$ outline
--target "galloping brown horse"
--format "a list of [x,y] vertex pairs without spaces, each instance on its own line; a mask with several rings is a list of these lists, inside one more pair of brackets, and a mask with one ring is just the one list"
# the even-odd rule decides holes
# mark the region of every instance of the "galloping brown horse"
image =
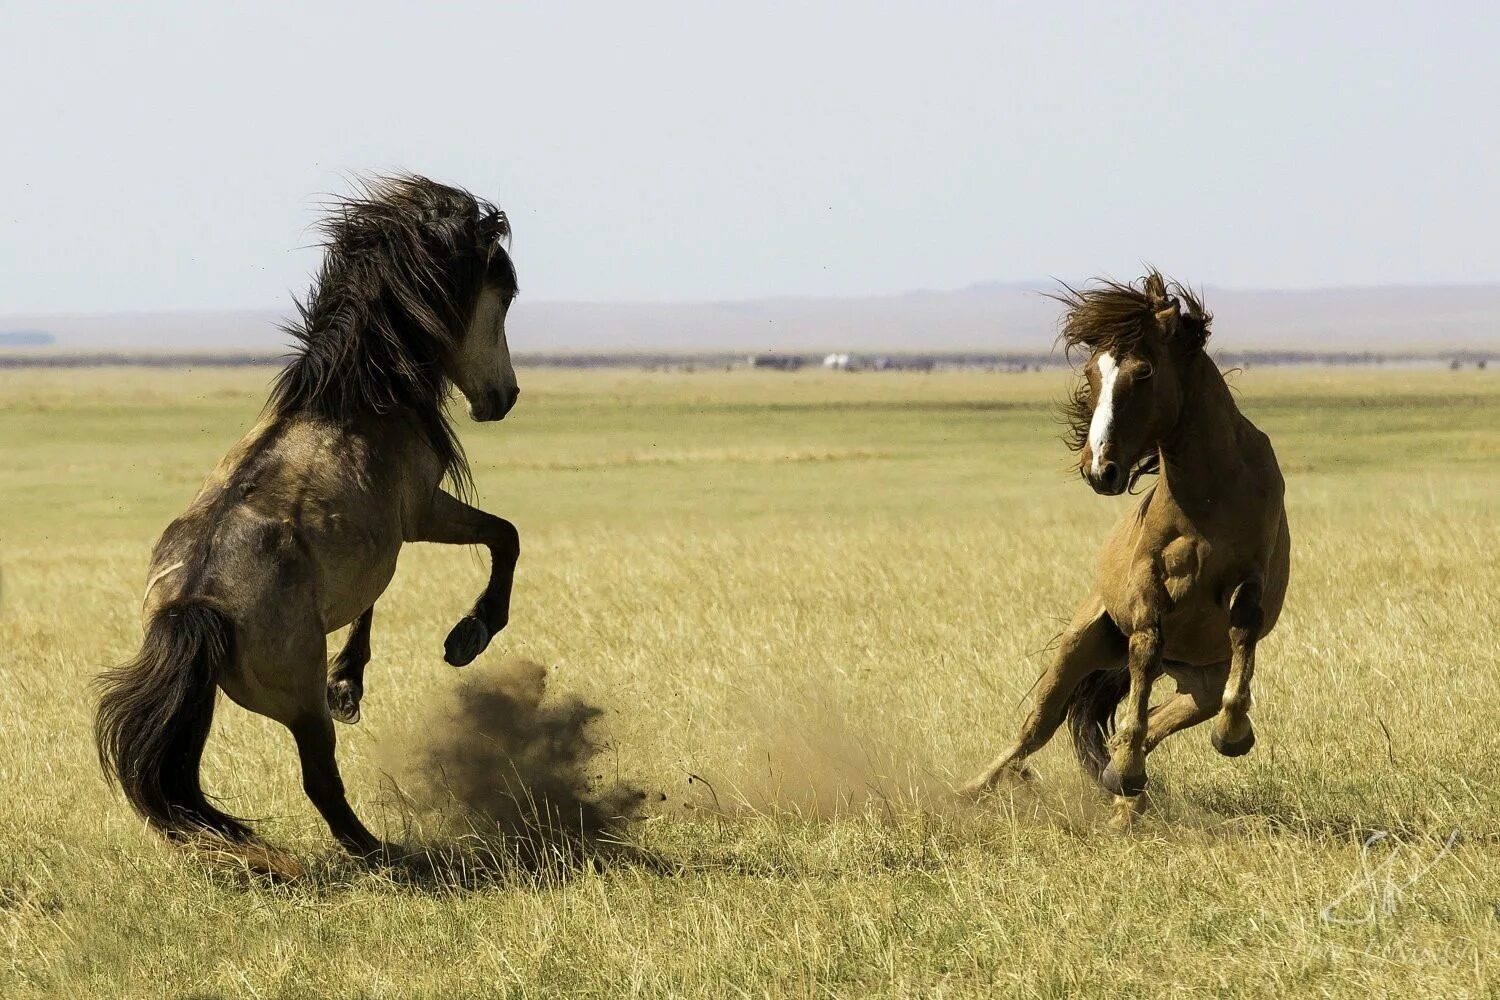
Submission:
[[[1101,495],[1118,495],[1148,473],[1160,477],[1116,524],[1101,553],[1096,584],[1062,637],[1056,658],[1039,683],[1037,700],[1016,742],[967,787],[972,794],[990,790],[1007,771],[1026,776],[1025,759],[1043,746],[1067,717],[1081,764],[1116,800],[1125,819],[1147,782],[1145,756],[1167,736],[1217,716],[1210,742],[1226,757],[1247,754],[1255,740],[1249,714],[1256,644],[1277,622],[1287,585],[1290,543],[1283,499],[1284,483],[1269,439],[1241,414],[1218,368],[1204,351],[1212,318],[1192,291],[1153,271],[1134,285],[1105,281],[1058,297],[1068,308],[1060,335],[1068,350],[1088,354],[1082,378],[1066,408],[1081,475]],[[1179,693],[1153,710],[1148,703],[1152,682],[1164,671],[1175,680]],[[1118,731],[1113,716],[1124,700]]]
[[[154,549],[143,611],[145,638],[136,659],[103,675],[95,733],[101,763],[137,812],[156,830],[176,842],[203,840],[243,848],[256,843],[248,826],[211,805],[200,786],[199,767],[219,688],[242,707],[279,721],[291,731],[299,755],[304,789],[342,845],[357,856],[372,856],[383,848],[348,806],[335,758],[334,718],[357,722],[373,606],[390,581],[404,541],[486,545],[493,560],[488,586],[445,642],[448,663],[467,665],[506,624],[519,541],[512,524],[468,505],[440,487],[446,477],[461,495],[470,483],[467,462],[443,407],[451,385],[459,388],[475,421],[501,420],[519,397],[503,326],[516,286],[504,213],[465,192],[412,175],[373,181],[356,197],[339,202],[323,224],[326,252],[319,276],[291,331],[301,348],[278,378],[261,420],[221,461],[187,511],[168,527]],[[354,621],[346,647],[328,669],[325,636]]]

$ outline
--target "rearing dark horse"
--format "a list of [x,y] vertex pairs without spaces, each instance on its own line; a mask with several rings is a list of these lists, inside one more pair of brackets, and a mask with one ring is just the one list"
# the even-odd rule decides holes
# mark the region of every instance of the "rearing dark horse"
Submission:
[[[519,539],[511,523],[467,505],[440,487],[446,477],[462,495],[470,481],[466,459],[443,409],[451,385],[459,388],[475,421],[500,420],[519,397],[503,326],[517,288],[504,213],[463,191],[414,176],[379,179],[337,205],[322,224],[326,252],[318,278],[292,329],[301,348],[278,378],[261,421],[222,459],[186,512],[168,527],[154,549],[143,611],[145,638],[136,659],[102,676],[95,737],[104,770],[151,826],[170,839],[249,845],[255,840],[248,826],[211,805],[200,786],[199,769],[219,687],[238,704],[288,726],[297,746],[305,791],[345,849],[365,857],[383,848],[350,809],[336,763],[333,719],[357,722],[373,606],[389,583],[404,541],[487,545],[492,557],[491,577],[475,605],[446,638],[445,657],[454,666],[470,663],[506,624]],[[330,669],[326,660],[326,635],[353,621],[356,627]]]
[[[1061,340],[1089,358],[1067,411],[1082,476],[1098,493],[1117,496],[1144,474],[1159,473],[1159,479],[1116,524],[1100,554],[1095,586],[1062,636],[1056,660],[1039,681],[1036,706],[1023,725],[1018,740],[967,787],[976,794],[994,786],[1006,772],[1026,774],[1025,759],[1043,746],[1067,717],[1081,763],[1117,799],[1117,820],[1127,822],[1146,783],[1146,755],[1166,736],[1217,716],[1211,744],[1227,757],[1245,754],[1255,743],[1249,714],[1256,645],[1277,622],[1288,581],[1290,541],[1283,500],[1284,484],[1270,440],[1239,411],[1217,366],[1204,350],[1212,318],[1189,290],[1152,272],[1135,285],[1110,282],[1060,296],[1067,308]],[[1162,672],[1174,678],[1179,693],[1153,710],[1148,703],[1152,683]],[[1114,731],[1115,708],[1124,702],[1118,730]]]

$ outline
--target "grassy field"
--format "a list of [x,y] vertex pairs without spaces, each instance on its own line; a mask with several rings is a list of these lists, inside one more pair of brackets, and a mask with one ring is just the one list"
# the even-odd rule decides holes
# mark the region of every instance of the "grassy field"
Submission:
[[[1181,735],[1152,756],[1153,809],[1130,833],[1117,835],[1060,741],[1036,759],[1044,781],[977,806],[944,794],[1013,735],[1049,643],[1088,586],[1095,547],[1128,501],[1097,498],[1069,472],[1050,404],[1064,389],[1062,374],[875,376],[523,372],[524,403],[504,425],[463,426],[484,506],[516,521],[525,545],[511,627],[469,671],[480,678],[514,655],[550,666],[551,692],[602,706],[600,770],[666,794],[627,835],[659,862],[618,861],[554,880],[497,879],[463,889],[395,878],[342,859],[301,793],[288,735],[223,703],[205,767],[207,786],[310,867],[302,882],[271,886],[209,868],[152,841],[99,777],[90,740],[90,677],[134,653],[147,556],[156,536],[259,410],[268,373],[109,371],[0,373],[0,972],[0,996],[458,997],[463,996],[1500,996],[1500,377],[1494,373],[1254,371],[1236,377],[1244,409],[1274,437],[1287,476],[1295,559],[1286,613],[1259,656],[1256,752],[1236,762],[1212,754],[1205,729]],[[441,639],[478,591],[486,568],[466,551],[414,545],[378,610],[363,722],[340,730],[343,770],[355,805],[375,827],[402,834],[384,775],[431,737],[427,707],[452,697],[461,677],[441,662]]]

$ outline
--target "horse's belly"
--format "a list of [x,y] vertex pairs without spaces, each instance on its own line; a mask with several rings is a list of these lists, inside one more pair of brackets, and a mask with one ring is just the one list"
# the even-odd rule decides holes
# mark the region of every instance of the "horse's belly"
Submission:
[[1205,602],[1179,608],[1164,618],[1162,625],[1163,655],[1165,659],[1195,665],[1208,665],[1221,662],[1230,657],[1228,612],[1214,604]]
[[347,625],[374,605],[394,576],[397,561],[396,550],[370,559],[341,561],[322,567],[323,584],[320,596],[320,611],[326,632],[330,632]]
[[318,609],[326,631],[331,632],[348,624],[371,607],[382,594],[394,576],[401,544],[399,525],[382,510],[374,513],[328,514],[317,511],[303,522],[304,536],[316,570],[318,585]]

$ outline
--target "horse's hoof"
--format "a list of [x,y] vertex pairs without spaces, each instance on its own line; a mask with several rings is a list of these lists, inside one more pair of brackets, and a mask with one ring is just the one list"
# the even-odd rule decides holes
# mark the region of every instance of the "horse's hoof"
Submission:
[[1148,781],[1147,775],[1144,771],[1133,775],[1121,775],[1112,763],[1106,766],[1099,779],[1105,790],[1116,796],[1133,797],[1138,795],[1146,788]]
[[491,633],[484,623],[474,616],[466,616],[452,629],[445,642],[445,661],[455,667],[466,666],[485,650],[491,639]]
[[349,679],[340,679],[329,683],[327,689],[327,700],[330,713],[335,720],[351,725],[359,722],[361,717],[360,706],[363,691],[361,686]]
[[395,868],[403,865],[410,853],[404,848],[397,844],[381,841],[371,849],[362,852],[358,855],[360,859],[374,867],[385,868]]
[[1211,730],[1210,737],[1212,746],[1220,755],[1231,758],[1239,757],[1249,753],[1255,744],[1256,740],[1253,728],[1248,728],[1245,736],[1238,740],[1227,740],[1223,738],[1216,727]]
[[958,789],[960,796],[975,801],[981,800],[990,794],[993,790],[993,785],[982,776],[966,783]]
[[428,851],[408,848],[399,844],[382,841],[368,849],[351,851],[352,856],[360,863],[373,870],[400,878],[415,877],[431,877],[439,873],[434,858]]
[[1039,780],[1036,772],[1026,762],[1018,762],[1007,765],[993,775],[988,773],[980,775],[959,788],[959,795],[974,800],[980,800],[993,793],[1003,780],[1008,778],[1026,784],[1034,783]]

